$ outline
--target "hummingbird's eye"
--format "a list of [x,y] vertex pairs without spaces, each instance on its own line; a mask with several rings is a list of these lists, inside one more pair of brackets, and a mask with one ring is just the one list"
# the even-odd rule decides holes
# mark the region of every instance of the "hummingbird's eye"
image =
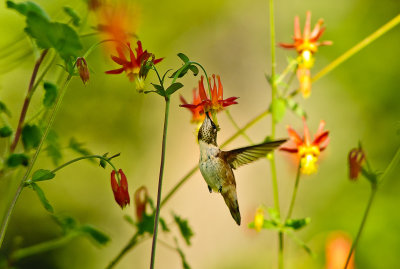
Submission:
[[212,122],[211,123],[212,127],[214,132],[218,130],[217,129],[216,125]]

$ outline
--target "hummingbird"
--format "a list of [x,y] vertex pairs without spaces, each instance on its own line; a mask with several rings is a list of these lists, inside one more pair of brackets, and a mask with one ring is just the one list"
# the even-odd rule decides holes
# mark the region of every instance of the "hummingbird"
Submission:
[[232,169],[235,169],[241,166],[252,162],[260,158],[265,156],[286,141],[285,139],[267,142],[251,146],[236,149],[228,151],[221,151],[217,144],[217,133],[218,129],[214,122],[210,119],[209,112],[206,112],[206,116],[198,132],[198,139],[200,150],[199,168],[203,177],[207,184],[209,192],[212,193],[213,191],[221,194],[233,218],[239,226],[241,222],[241,218],[237,196],[235,177]]

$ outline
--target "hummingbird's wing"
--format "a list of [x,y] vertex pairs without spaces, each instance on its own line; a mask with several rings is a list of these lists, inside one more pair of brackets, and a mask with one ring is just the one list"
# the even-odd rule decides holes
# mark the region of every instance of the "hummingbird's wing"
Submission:
[[225,159],[233,169],[235,169],[241,166],[252,162],[262,157],[265,157],[267,153],[271,152],[285,142],[286,142],[286,138],[285,139],[267,142],[256,145],[240,148],[234,150],[228,151],[221,151],[221,157]]

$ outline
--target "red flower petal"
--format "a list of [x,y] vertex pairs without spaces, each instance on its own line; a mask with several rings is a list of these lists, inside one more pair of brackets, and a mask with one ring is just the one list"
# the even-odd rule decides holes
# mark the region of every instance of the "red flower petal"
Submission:
[[107,74],[121,74],[124,70],[124,68],[120,68],[120,69],[111,70],[104,72]]

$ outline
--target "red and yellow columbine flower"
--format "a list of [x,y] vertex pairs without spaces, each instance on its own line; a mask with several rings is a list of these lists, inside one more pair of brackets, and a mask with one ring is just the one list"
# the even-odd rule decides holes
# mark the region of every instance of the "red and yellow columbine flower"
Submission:
[[121,208],[123,208],[128,204],[130,204],[130,198],[128,190],[128,186],[127,179],[125,175],[122,170],[120,168],[118,172],[121,178],[120,182],[118,183],[116,179],[116,171],[112,169],[111,178],[111,185],[115,200]]
[[[328,237],[326,245],[326,264],[325,269],[343,269],[345,265],[349,252],[351,248],[352,242],[349,236],[342,232],[334,232]],[[354,269],[354,252],[348,264],[347,269]]]
[[280,150],[285,151],[292,153],[297,153],[300,160],[301,169],[301,173],[306,174],[311,174],[317,171],[317,163],[320,152],[324,150],[327,146],[329,142],[329,131],[322,131],[325,125],[325,121],[321,121],[317,132],[314,136],[314,139],[311,143],[310,135],[308,127],[304,118],[303,117],[304,127],[304,136],[305,137],[301,138],[298,133],[289,126],[288,127],[288,132],[291,139],[295,145],[294,147],[281,147]]
[[311,32],[311,13],[309,10],[306,14],[306,21],[303,34],[302,36],[301,32],[299,18],[298,16],[295,17],[294,24],[294,43],[291,44],[287,43],[278,43],[282,48],[291,49],[296,49],[299,55],[298,60],[298,70],[297,74],[300,84],[300,88],[302,92],[304,97],[308,97],[310,93],[311,89],[311,78],[309,69],[313,66],[314,62],[313,54],[316,52],[319,46],[327,45],[331,45],[333,43],[330,41],[324,41],[320,42],[318,41],[322,35],[325,30],[325,27],[322,27],[323,23],[323,19],[319,19],[313,30]]
[[81,79],[84,84],[86,84],[87,81],[89,81],[89,76],[90,78],[89,71],[86,60],[82,57],[78,57],[76,63],[77,69]]
[[[150,53],[145,50],[143,51],[142,45],[140,41],[137,41],[136,56],[131,48],[129,43],[127,43],[127,47],[129,50],[129,55],[130,59],[128,60],[125,55],[122,48],[118,46],[116,48],[118,56],[111,56],[112,60],[123,67],[117,69],[106,71],[107,74],[119,74],[125,72],[131,82],[136,81],[136,89],[139,91],[143,91],[145,77],[139,76],[139,73],[142,66],[144,64],[152,57],[154,57],[154,55]],[[163,58],[153,59],[153,63],[156,64],[160,62]]]
[[350,151],[348,156],[349,168],[349,178],[352,180],[357,180],[358,177],[361,171],[362,165],[365,160],[365,154],[361,148],[355,148]]
[[[218,112],[222,110],[226,107],[235,104],[237,104],[236,100],[239,97],[231,97],[223,100],[223,87],[219,76],[212,75],[213,79],[213,84],[211,84],[211,79],[208,80],[211,86],[211,97],[209,98],[205,90],[203,81],[204,77],[202,76],[199,82],[199,94],[201,101],[200,103],[186,104],[185,103],[179,106],[188,108],[191,110],[199,107],[203,109],[204,112]],[[215,78],[217,78],[218,82],[218,86],[217,86]]]
[[193,89],[193,102],[194,103],[190,104],[186,101],[182,95],[180,95],[180,99],[182,103],[182,105],[190,110],[192,114],[192,118],[191,122],[196,124],[200,123],[204,120],[205,116],[204,110],[202,106],[200,105],[202,101],[199,94],[197,94],[197,90],[195,89]]

